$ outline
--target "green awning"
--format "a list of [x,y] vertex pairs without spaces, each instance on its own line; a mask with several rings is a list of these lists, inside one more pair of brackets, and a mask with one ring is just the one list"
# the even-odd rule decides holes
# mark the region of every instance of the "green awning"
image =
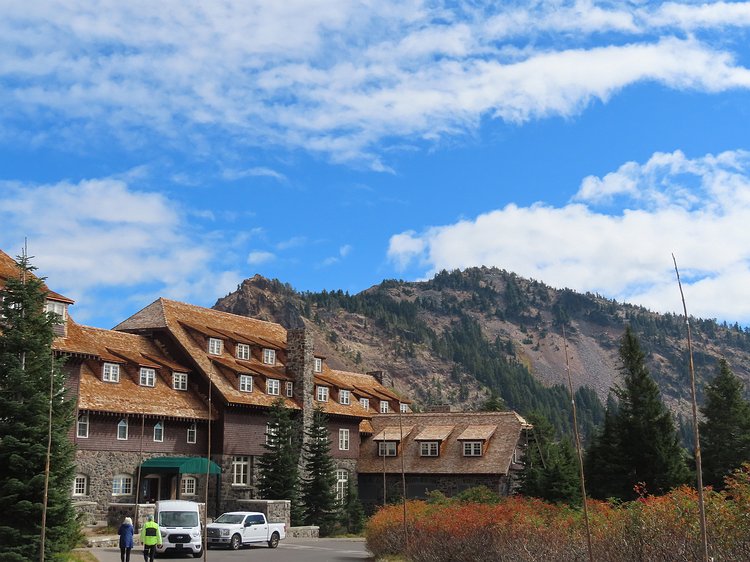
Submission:
[[214,462],[202,457],[157,457],[146,460],[142,463],[141,468],[142,472],[162,473],[169,472],[176,472],[182,474],[205,474],[208,472],[211,474],[221,474],[221,467]]

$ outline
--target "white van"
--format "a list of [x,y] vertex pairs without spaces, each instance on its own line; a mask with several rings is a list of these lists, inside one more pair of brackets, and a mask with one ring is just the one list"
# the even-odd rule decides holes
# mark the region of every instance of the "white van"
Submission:
[[155,511],[155,520],[159,525],[162,537],[162,545],[157,545],[156,553],[161,554],[169,552],[191,554],[197,559],[203,555],[202,542],[201,518],[199,506],[196,502],[181,500],[162,500],[156,502]]

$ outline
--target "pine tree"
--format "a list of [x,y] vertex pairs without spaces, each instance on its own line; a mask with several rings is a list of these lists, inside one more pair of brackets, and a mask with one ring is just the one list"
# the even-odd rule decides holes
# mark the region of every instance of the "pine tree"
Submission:
[[619,441],[619,435],[616,430],[618,405],[611,392],[608,397],[604,421],[600,431],[595,434],[591,444],[586,453],[584,464],[588,494],[592,497],[600,499],[621,498],[628,496],[631,490],[626,474],[625,462],[621,445]]
[[2,301],[0,324],[0,504],[0,558],[4,561],[27,561],[39,558],[50,409],[50,388],[52,392],[52,425],[50,465],[45,532],[45,560],[72,548],[78,538],[79,530],[71,500],[72,483],[75,470],[73,445],[68,435],[72,428],[74,403],[66,394],[65,381],[60,362],[53,358],[52,345],[54,337],[53,326],[59,322],[59,317],[45,313],[46,291],[42,281],[33,275],[34,269],[26,256],[18,258],[19,278],[9,278],[0,294]]
[[301,519],[301,514],[298,490],[299,433],[297,425],[292,418],[291,410],[285,407],[283,399],[279,398],[273,402],[269,415],[268,430],[264,447],[267,451],[258,460],[259,478],[258,488],[260,496],[264,499],[287,499],[291,501],[291,517],[293,524],[298,524]]
[[702,453],[702,461],[704,484],[711,485],[716,489],[722,489],[724,485],[724,478],[741,466],[743,462],[750,461],[750,404],[742,398],[743,385],[739,378],[734,375],[725,359],[720,359],[718,373],[705,389],[705,404],[700,409],[706,420],[699,423]]
[[341,511],[340,522],[347,532],[354,534],[359,534],[362,530],[364,526],[365,515],[363,507],[359,499],[356,486],[349,482],[347,487],[345,500],[342,506]]
[[521,475],[522,481],[520,492],[525,495],[544,499],[551,502],[560,503],[579,504],[581,500],[580,489],[580,481],[577,458],[574,447],[568,438],[555,440],[553,427],[541,414],[532,414],[527,418],[534,427],[524,461],[524,468]]
[[645,364],[645,356],[635,335],[628,326],[622,339],[619,352],[622,364],[623,384],[613,389],[619,401],[617,413],[609,414],[605,424],[606,441],[596,439],[589,457],[592,462],[589,472],[597,471],[592,480],[600,485],[595,495],[601,497],[601,490],[612,490],[611,496],[626,500],[636,498],[635,485],[643,485],[648,494],[661,494],[688,481],[689,475],[684,451],[681,447],[671,414],[661,400],[658,387],[652,378]]
[[306,475],[302,478],[301,495],[303,506],[303,520],[305,525],[318,525],[322,536],[330,534],[334,529],[337,517],[337,504],[334,486],[336,481],[335,466],[331,453],[331,442],[328,431],[325,415],[321,408],[316,408],[313,414],[313,419],[307,433],[308,439],[304,446],[304,471]]

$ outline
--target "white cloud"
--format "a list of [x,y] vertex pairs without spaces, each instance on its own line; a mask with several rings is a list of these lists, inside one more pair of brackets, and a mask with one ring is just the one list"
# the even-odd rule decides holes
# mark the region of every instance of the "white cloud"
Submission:
[[[151,286],[164,296],[205,301],[207,288],[236,283],[240,276],[230,271],[216,271],[211,247],[192,234],[190,223],[177,204],[161,194],[134,189],[121,179],[104,178],[52,184],[26,184],[18,182],[0,182],[0,222],[5,226],[0,232],[0,247],[7,249],[21,248],[23,235],[28,238],[29,252],[41,273],[49,278],[54,289],[73,298],[109,288],[118,288],[125,292],[136,287]],[[107,302],[93,303],[88,297],[77,304],[76,309],[86,317],[94,306],[107,307]]]
[[269,177],[277,180],[281,182],[286,182],[287,178],[285,175],[272,169],[265,167],[255,167],[241,170],[229,169],[223,171],[222,176],[224,179],[233,180],[243,179],[249,177]]
[[[432,227],[421,233],[409,232],[393,235],[387,255],[401,269],[417,264],[430,275],[440,270],[485,265],[498,267],[557,286],[599,293],[622,300],[641,304],[658,311],[681,311],[681,306],[671,257],[674,252],[683,275],[689,311],[699,316],[750,321],[750,302],[742,296],[750,282],[750,216],[750,153],[737,151],[691,159],[678,151],[669,154],[657,153],[644,164],[630,162],[603,178],[586,177],[574,201],[558,209],[541,203],[526,207],[511,205],[454,224]],[[625,198],[623,212],[596,206],[615,196]],[[689,196],[685,184],[692,184]]]
[[273,253],[266,251],[255,250],[250,252],[247,259],[247,263],[250,265],[258,265],[269,262],[275,260],[276,257]]
[[[14,133],[28,142],[27,122],[43,123],[50,129],[35,142],[51,142],[51,138],[75,139],[76,126],[117,136],[122,142],[136,143],[141,129],[155,131],[170,143],[197,145],[210,152],[210,134],[252,145],[281,145],[324,153],[341,162],[365,158],[374,169],[390,170],[378,155],[392,147],[472,131],[485,116],[516,122],[556,115],[575,115],[596,99],[605,101],[628,85],[650,80],[672,88],[714,92],[750,86],[750,72],[736,61],[731,41],[717,41],[717,32],[750,25],[750,3],[666,4],[655,6],[635,4],[599,5],[589,1],[535,3],[520,8],[512,3],[491,2],[454,6],[418,2],[349,0],[224,2],[199,5],[182,2],[47,1],[30,8],[9,3],[0,22],[0,117],[7,123],[22,123]],[[267,176],[284,182],[286,176],[269,168],[227,170],[228,177]]]

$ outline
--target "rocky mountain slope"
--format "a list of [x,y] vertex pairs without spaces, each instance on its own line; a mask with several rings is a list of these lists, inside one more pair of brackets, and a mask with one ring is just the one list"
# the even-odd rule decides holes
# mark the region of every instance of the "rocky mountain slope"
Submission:
[[[216,309],[278,322],[288,327],[304,324],[315,334],[316,350],[324,354],[332,367],[358,371],[385,370],[393,375],[398,390],[421,406],[447,402],[469,410],[479,407],[493,390],[509,406],[522,412],[537,409],[552,417],[558,428],[567,425],[567,365],[586,418],[593,424],[601,418],[601,406],[618,377],[617,343],[627,324],[632,325],[648,355],[648,364],[669,406],[678,414],[688,415],[689,379],[686,327],[683,316],[656,314],[641,307],[618,303],[597,295],[557,289],[495,268],[472,268],[464,271],[442,272],[427,282],[386,281],[354,296],[342,292],[300,293],[280,282],[258,276],[245,280],[236,291],[217,301]],[[704,381],[714,376],[717,357],[726,357],[735,373],[750,384],[750,333],[736,325],[731,327],[711,320],[691,319],[695,366],[700,390]]]

